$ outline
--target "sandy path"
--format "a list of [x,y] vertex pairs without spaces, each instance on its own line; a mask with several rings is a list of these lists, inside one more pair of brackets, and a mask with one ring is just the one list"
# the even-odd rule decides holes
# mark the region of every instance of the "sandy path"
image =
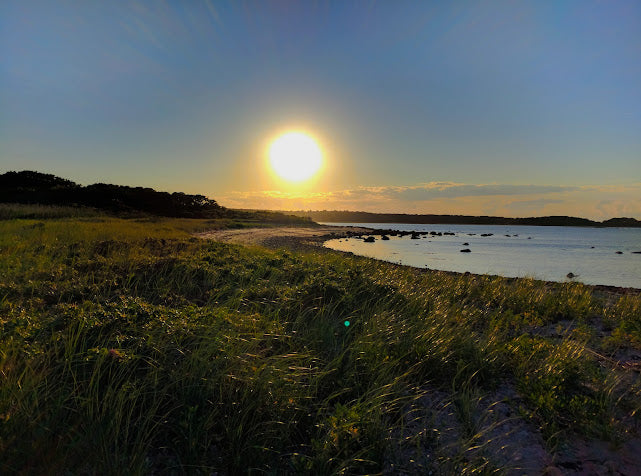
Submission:
[[319,226],[321,227],[279,227],[235,229],[214,230],[196,234],[200,238],[232,243],[260,245],[273,247],[276,246],[290,246],[298,244],[305,244],[318,243],[330,239],[345,236],[348,232],[359,233],[367,233],[370,229],[357,227]]

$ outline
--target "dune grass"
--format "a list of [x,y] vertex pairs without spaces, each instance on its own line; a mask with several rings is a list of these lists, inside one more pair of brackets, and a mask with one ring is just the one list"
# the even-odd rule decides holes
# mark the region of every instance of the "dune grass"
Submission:
[[[509,388],[520,396],[513,411],[541,436],[551,452],[566,439],[576,437],[608,441],[615,446],[634,433],[641,401],[639,375],[616,364],[616,353],[641,347],[641,299],[638,295],[607,298],[578,283],[552,284],[529,280],[420,271],[333,252],[296,252],[225,244],[195,239],[189,233],[230,223],[196,220],[90,218],[0,221],[0,472],[120,474],[358,474],[421,469],[437,474],[502,472],[511,469],[484,443],[500,422],[491,421],[492,410]],[[604,323],[607,337],[595,332],[594,320]]]

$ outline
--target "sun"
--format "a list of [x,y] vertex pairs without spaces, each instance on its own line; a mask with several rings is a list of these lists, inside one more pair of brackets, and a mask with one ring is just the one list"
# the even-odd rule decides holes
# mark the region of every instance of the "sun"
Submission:
[[322,165],[322,153],[320,148],[314,139],[305,133],[299,132],[287,132],[274,140],[270,147],[269,152],[270,164],[276,174],[283,179],[293,182],[301,182],[310,178],[316,174]]

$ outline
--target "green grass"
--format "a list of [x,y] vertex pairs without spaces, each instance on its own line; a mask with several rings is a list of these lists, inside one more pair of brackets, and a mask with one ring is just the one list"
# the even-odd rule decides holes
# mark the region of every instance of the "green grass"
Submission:
[[42,219],[78,217],[98,216],[101,213],[95,209],[87,207],[56,206],[35,204],[0,203],[0,220],[15,219],[23,218],[24,219]]
[[[196,239],[190,233],[210,228],[244,225],[228,221],[89,217],[45,220],[6,220],[0,222],[0,473],[181,474],[369,474],[409,464],[409,451],[431,456],[415,463],[436,474],[500,472],[503,468],[479,444],[488,430],[486,410],[505,386],[515,387],[522,399],[516,411],[544,436],[550,450],[575,435],[618,443],[630,435],[636,422],[641,390],[638,375],[612,364],[613,352],[638,348],[641,341],[641,297],[625,296],[610,302],[579,283],[558,284],[417,270],[331,252],[298,252],[231,245]],[[456,438],[446,439],[448,425],[422,399],[439,394],[456,421]],[[609,325],[608,338],[598,338],[589,332],[595,318]],[[559,325],[559,333],[545,333]]]

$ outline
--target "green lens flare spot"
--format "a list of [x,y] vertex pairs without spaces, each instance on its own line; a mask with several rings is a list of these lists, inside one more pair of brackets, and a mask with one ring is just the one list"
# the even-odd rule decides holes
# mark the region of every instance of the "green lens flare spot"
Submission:
[[348,320],[344,321],[344,323],[345,327],[349,327],[350,326],[350,322],[351,321]]

